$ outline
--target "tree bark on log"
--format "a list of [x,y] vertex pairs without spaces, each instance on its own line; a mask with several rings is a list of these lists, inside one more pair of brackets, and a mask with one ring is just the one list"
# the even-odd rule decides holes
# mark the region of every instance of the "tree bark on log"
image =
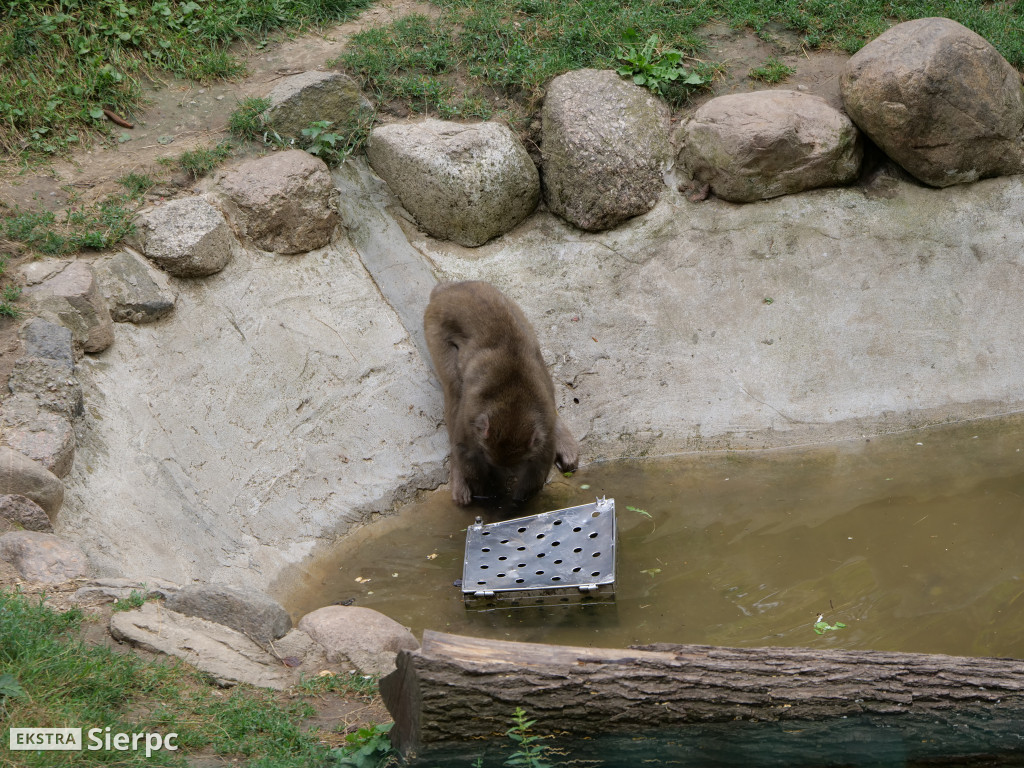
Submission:
[[[1024,756],[1024,661],[890,652],[771,648],[749,649],[664,644],[617,650],[487,640],[425,631],[421,649],[399,653],[396,671],[381,681],[381,694],[395,721],[391,739],[406,754],[435,746],[503,736],[510,727],[516,706],[526,710],[536,733],[593,740],[599,734],[637,735],[658,732],[660,738],[686,739],[686,730],[735,722],[725,732],[754,723],[804,725],[848,719],[876,734],[896,726],[906,744],[962,740],[958,753],[966,757]],[[838,741],[824,728],[816,728],[832,752]],[[819,755],[814,764],[830,764]]]

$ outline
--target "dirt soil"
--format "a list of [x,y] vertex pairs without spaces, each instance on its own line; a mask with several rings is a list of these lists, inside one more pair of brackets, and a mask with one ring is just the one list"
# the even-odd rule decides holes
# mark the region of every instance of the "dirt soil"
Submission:
[[[188,193],[194,182],[183,172],[173,173],[157,162],[200,146],[211,146],[229,138],[227,122],[238,101],[248,96],[265,96],[281,78],[312,69],[327,69],[325,62],[340,56],[352,35],[365,29],[388,24],[411,12],[437,16],[438,7],[414,0],[383,0],[350,22],[335,26],[320,34],[310,34],[239,52],[247,63],[248,75],[239,81],[204,85],[175,79],[149,84],[145,89],[146,102],[139,113],[127,116],[135,128],[117,128],[109,145],[99,143],[48,166],[21,170],[10,163],[0,173],[0,206],[61,211],[75,198],[85,204],[122,190],[116,180],[129,173],[146,173],[162,180],[148,195],[155,200]],[[715,95],[778,87],[818,94],[836,106],[840,106],[839,75],[848,56],[840,53],[804,50],[795,35],[782,29],[768,30],[768,41],[747,31],[716,24],[705,31],[709,46],[705,59],[723,65],[712,89],[697,96],[674,116],[678,120]],[[368,701],[346,701],[332,694],[307,697],[318,713],[304,725],[320,727],[335,747],[343,742],[343,733],[365,725],[390,719],[379,698]],[[21,584],[10,567],[0,562],[0,588],[17,587],[28,594],[42,594],[59,611],[75,605],[70,598],[79,583],[42,587]],[[87,641],[117,646],[106,631],[111,611],[110,604],[78,605],[88,616],[82,633]],[[785,82],[774,87],[748,78],[749,70],[762,64],[773,55],[797,71]],[[0,323],[0,381],[5,381],[18,354],[17,323]],[[191,759],[194,766],[228,765],[233,760],[202,752]]]

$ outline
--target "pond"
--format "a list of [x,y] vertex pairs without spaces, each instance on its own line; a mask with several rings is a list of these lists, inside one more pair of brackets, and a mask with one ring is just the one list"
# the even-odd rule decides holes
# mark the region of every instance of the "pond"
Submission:
[[[747,647],[802,646],[1024,657],[1024,414],[799,449],[690,454],[666,459],[596,463],[549,484],[541,495],[521,510],[457,509],[445,488],[428,495],[392,516],[358,530],[292,577],[283,601],[296,618],[319,607],[342,601],[379,610],[420,634],[425,629],[520,641],[607,647],[654,642],[693,643]],[[461,577],[467,526],[479,515],[487,522],[591,502],[602,495],[615,499],[619,533],[614,604],[468,611],[455,581]],[[818,617],[837,629],[815,633]]]

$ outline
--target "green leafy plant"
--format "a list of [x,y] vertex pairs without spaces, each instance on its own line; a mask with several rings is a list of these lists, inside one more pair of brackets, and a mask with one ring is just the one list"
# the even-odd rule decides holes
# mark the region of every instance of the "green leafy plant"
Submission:
[[5,698],[18,698],[24,696],[25,693],[18,680],[13,674],[9,673],[0,674],[0,701]]
[[[621,76],[631,77],[634,83],[645,87],[659,95],[664,96],[668,86],[676,81],[685,86],[700,86],[707,82],[706,78],[686,68],[682,63],[684,56],[682,52],[674,49],[658,50],[659,39],[657,34],[652,34],[641,48],[631,45],[627,48],[618,50],[616,57],[621,64],[617,70]],[[635,30],[627,30],[627,42],[635,39]]]
[[750,69],[749,74],[750,78],[773,84],[778,83],[783,81],[796,72],[795,68],[789,66],[785,64],[776,57],[772,56],[767,59],[761,67]]
[[634,506],[628,506],[625,508],[629,511],[637,513],[642,515],[648,518],[648,519],[652,519],[652,515],[645,510]]
[[531,733],[531,728],[536,721],[527,719],[527,715],[521,707],[517,707],[513,715],[514,725],[505,734],[518,745],[518,749],[510,755],[504,765],[526,768],[551,768],[551,764],[543,759],[548,749],[547,745],[542,743],[545,737]]
[[371,110],[355,109],[347,117],[337,131],[330,130],[334,125],[333,121],[319,121],[312,123],[309,127],[302,130],[303,144],[307,152],[319,157],[330,166],[340,165],[350,155],[365,144],[375,118]]
[[395,761],[388,735],[394,723],[387,723],[360,728],[356,732],[345,735],[346,745],[332,750],[332,755],[335,759],[335,765],[341,768],[379,768]]
[[115,612],[127,611],[142,607],[146,601],[145,591],[135,590],[133,589],[128,597],[116,600],[111,608]]
[[833,625],[823,620],[823,615],[819,615],[817,620],[813,626],[815,632],[820,635],[824,634],[829,631],[836,631],[847,626],[841,622],[837,622]]

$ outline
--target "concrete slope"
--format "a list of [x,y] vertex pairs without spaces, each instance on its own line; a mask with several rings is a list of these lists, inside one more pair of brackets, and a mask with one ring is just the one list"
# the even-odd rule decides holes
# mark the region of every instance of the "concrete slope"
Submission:
[[[482,278],[500,285],[532,317],[556,380],[559,405],[583,444],[583,461],[714,448],[744,448],[817,442],[1018,410],[1024,399],[1024,179],[1011,177],[935,191],[897,182],[888,198],[868,198],[861,189],[828,190],[742,206],[711,200],[695,204],[669,193],[651,213],[612,232],[585,236],[542,211],[498,241],[472,251],[418,235],[371,177],[356,170],[340,181],[350,196],[366,189],[346,222],[377,281],[371,278],[350,241],[295,258],[243,252],[219,276],[181,283],[182,293],[174,314],[150,326],[118,325],[115,345],[84,365],[88,416],[58,529],[82,545],[101,570],[122,575],[266,587],[321,542],[443,480],[447,443],[441,419],[441,398],[418,347],[418,321],[432,273],[448,279]],[[389,253],[394,254],[400,280],[388,281]]]

